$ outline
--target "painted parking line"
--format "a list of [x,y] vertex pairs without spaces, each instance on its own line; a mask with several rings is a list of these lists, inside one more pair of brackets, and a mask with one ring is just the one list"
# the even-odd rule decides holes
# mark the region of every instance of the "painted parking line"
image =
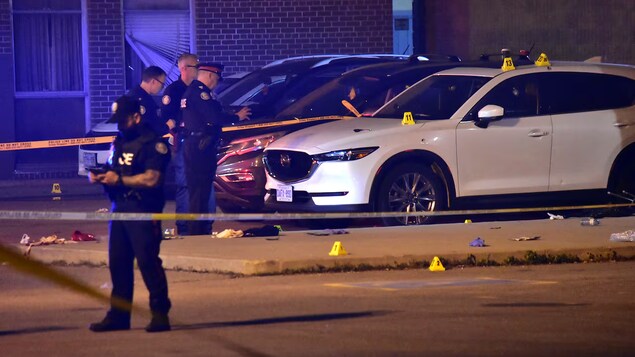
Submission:
[[396,281],[359,282],[353,283],[330,283],[324,284],[324,286],[338,288],[360,288],[381,290],[388,291],[393,291],[415,289],[443,287],[463,287],[487,285],[522,284],[542,285],[551,284],[555,284],[558,282],[552,281],[514,280],[510,279],[478,278],[473,279],[434,280],[418,280]]

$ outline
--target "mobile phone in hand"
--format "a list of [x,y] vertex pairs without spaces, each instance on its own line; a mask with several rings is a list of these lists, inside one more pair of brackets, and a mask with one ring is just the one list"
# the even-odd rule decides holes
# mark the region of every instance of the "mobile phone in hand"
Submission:
[[106,168],[102,166],[97,166],[99,167],[93,167],[88,169],[89,171],[95,175],[104,174],[108,171],[107,170]]

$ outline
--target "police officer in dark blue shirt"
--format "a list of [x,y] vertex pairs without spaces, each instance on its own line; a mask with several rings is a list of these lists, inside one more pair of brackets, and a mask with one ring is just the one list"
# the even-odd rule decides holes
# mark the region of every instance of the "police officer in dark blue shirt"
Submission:
[[[89,178],[91,182],[103,184],[112,203],[112,212],[153,213],[161,213],[164,206],[163,186],[165,173],[170,157],[168,146],[141,118],[141,106],[139,101],[129,96],[121,96],[113,105],[113,115],[109,122],[117,122],[119,132],[112,145],[111,156],[103,173],[91,172]],[[160,221],[111,221],[109,241],[109,265],[112,281],[111,308],[103,320],[90,326],[91,331],[100,332],[130,329],[131,307],[133,297],[134,277],[134,262],[135,258],[144,281],[149,291],[152,319],[146,330],[150,333],[170,330],[168,315],[171,305],[168,295],[167,279],[159,257],[160,243],[162,239]]]
[[155,66],[149,66],[142,72],[142,82],[138,85],[130,90],[126,95],[135,98],[141,102],[141,116],[144,123],[154,130],[157,135],[162,136],[168,133],[168,127],[165,121],[161,119],[160,110],[152,96],[159,94],[165,85],[166,75],[165,71],[159,67]]
[[[223,126],[230,125],[237,122],[248,119],[251,112],[247,106],[234,114],[224,112],[221,103],[214,99],[212,92],[222,78],[223,65],[216,63],[199,64],[197,80],[193,81],[187,89],[181,101],[182,117],[185,128],[186,136],[184,142],[185,171],[188,185],[190,210],[191,213],[210,213],[209,201],[212,185],[216,171],[216,155],[218,140]],[[190,221],[189,230],[190,235],[201,235],[210,234],[211,226],[210,221]]]
[[[180,107],[181,100],[187,88],[197,77],[198,57],[194,54],[188,53],[184,53],[177,59],[177,65],[181,76],[175,81],[165,88],[162,99],[161,111],[162,121],[166,123],[172,136],[172,159],[171,163],[175,170],[176,192],[175,197],[176,209],[176,213],[189,213],[189,199],[185,174],[183,154],[183,136],[181,132],[182,120],[182,115]],[[189,234],[188,229],[187,221],[176,220],[177,234],[181,236]]]

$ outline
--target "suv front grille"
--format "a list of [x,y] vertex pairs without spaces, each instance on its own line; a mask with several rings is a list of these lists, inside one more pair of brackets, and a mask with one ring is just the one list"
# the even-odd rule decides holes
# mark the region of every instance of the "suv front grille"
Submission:
[[317,164],[312,160],[311,156],[305,153],[301,152],[281,150],[268,150],[264,156],[263,161],[268,172],[273,178],[283,182],[289,182],[298,181],[309,177],[312,173]]

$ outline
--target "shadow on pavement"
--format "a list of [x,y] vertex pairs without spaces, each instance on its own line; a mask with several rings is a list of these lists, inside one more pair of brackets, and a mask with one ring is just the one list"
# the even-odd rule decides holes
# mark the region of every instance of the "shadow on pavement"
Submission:
[[47,326],[45,327],[36,327],[28,328],[13,330],[0,330],[0,337],[6,336],[17,335],[29,334],[47,332],[57,331],[74,330],[78,329],[74,327],[52,326]]
[[203,323],[187,325],[179,325],[173,326],[173,330],[192,330],[214,328],[245,326],[264,325],[284,323],[312,322],[334,320],[373,317],[382,316],[391,313],[387,311],[366,311],[362,312],[338,313],[291,316],[259,319],[239,321],[217,322]]

